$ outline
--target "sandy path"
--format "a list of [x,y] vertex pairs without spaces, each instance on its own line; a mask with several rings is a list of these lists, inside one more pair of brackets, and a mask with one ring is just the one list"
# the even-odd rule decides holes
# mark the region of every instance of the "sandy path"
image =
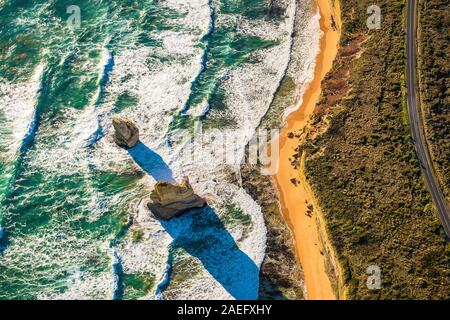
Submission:
[[[321,252],[322,248],[320,244],[316,219],[306,216],[307,208],[306,202],[313,203],[312,198],[302,183],[295,187],[290,180],[294,178],[301,179],[299,172],[292,168],[289,159],[294,154],[294,150],[297,146],[299,140],[287,138],[289,132],[297,132],[304,128],[308,120],[313,113],[321,92],[321,81],[332,67],[332,63],[337,53],[340,32],[333,30],[331,17],[334,10],[328,0],[317,0],[321,15],[320,25],[324,34],[320,41],[320,52],[317,57],[314,80],[310,84],[303,98],[303,103],[298,110],[289,115],[286,126],[280,133],[280,156],[279,171],[274,177],[279,191],[282,210],[294,233],[297,253],[299,259],[304,272],[305,281],[307,292],[307,298],[311,300],[335,299],[329,278],[325,270],[325,259]],[[336,17],[336,22],[340,27],[340,19],[339,8],[336,8],[338,13]]]

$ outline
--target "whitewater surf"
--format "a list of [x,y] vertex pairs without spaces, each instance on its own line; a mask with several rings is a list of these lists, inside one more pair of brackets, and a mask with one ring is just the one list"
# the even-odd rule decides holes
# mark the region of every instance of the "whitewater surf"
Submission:
[[[279,0],[268,5],[264,0],[203,0],[131,1],[126,6],[120,1],[79,1],[81,24],[77,29],[67,23],[69,1],[41,1],[27,2],[12,0],[0,3],[0,18],[7,27],[0,35],[0,170],[0,225],[2,250],[0,256],[0,299],[256,299],[258,295],[258,272],[265,254],[266,231],[260,207],[240,185],[239,170],[247,145],[270,107],[281,83],[288,76],[294,76],[299,85],[292,89],[299,95],[313,72],[319,30],[317,17],[311,1]],[[156,182],[166,178],[180,181],[187,175],[195,191],[207,200],[209,206],[166,222],[159,220],[149,213],[144,202]],[[125,150],[117,147],[112,140],[112,117],[129,117],[141,128],[141,142],[135,149]],[[196,146],[176,133],[185,132],[195,137],[201,125],[203,142],[206,146],[193,161],[189,151]],[[230,150],[219,150],[218,134],[232,142]],[[225,152],[234,162],[221,161]],[[293,35],[301,35],[301,41],[293,42]]]

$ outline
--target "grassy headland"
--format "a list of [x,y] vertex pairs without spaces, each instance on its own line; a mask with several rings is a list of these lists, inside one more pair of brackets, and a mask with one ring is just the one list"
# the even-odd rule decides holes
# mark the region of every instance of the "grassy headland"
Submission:
[[449,88],[450,82],[450,66],[447,59],[450,55],[450,39],[448,33],[450,25],[450,16],[447,3],[437,0],[422,1],[419,1],[419,24],[418,31],[419,39],[418,43],[419,51],[419,75],[421,104],[423,116],[425,123],[425,133],[433,162],[441,187],[447,199],[450,199],[450,94]]
[[[305,175],[311,186],[326,220],[326,228],[337,254],[342,270],[346,297],[350,299],[450,299],[450,251],[420,170],[411,139],[407,117],[404,80],[406,58],[404,24],[406,2],[398,0],[342,0],[341,5],[343,18],[340,48],[333,67],[322,84],[322,96],[306,133],[306,143],[297,149],[296,159],[305,158]],[[382,22],[380,30],[369,30],[366,25],[367,8],[375,3],[382,9]],[[367,287],[367,268],[372,265],[380,266],[381,272],[381,290],[372,290]],[[295,136],[305,138],[299,131]]]

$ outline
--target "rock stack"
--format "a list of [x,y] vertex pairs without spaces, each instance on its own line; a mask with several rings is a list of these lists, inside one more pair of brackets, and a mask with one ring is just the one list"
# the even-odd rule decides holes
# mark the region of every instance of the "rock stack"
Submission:
[[181,214],[185,211],[190,209],[203,207],[206,203],[204,199],[194,193],[187,177],[186,176],[181,184],[175,183],[175,184],[167,182],[158,182],[150,195],[151,200],[147,205],[152,212],[163,219],[170,219]]
[[124,148],[131,148],[135,146],[139,140],[139,129],[131,120],[124,118],[114,118],[112,121],[115,131],[114,140],[116,144]]

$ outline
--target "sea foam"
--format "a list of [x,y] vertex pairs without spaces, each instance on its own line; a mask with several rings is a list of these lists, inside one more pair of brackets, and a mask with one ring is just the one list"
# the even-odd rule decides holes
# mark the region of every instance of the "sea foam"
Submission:
[[[249,216],[252,222],[251,230],[243,238],[243,226],[227,226],[227,231],[242,252],[259,267],[264,257],[266,238],[264,220],[259,205],[237,184],[229,182],[229,173],[235,169],[207,152],[200,155],[203,160],[194,163],[185,150],[190,146],[189,141],[183,145],[167,145],[164,133],[168,132],[172,114],[183,109],[191,88],[191,82],[202,69],[203,53],[196,45],[197,38],[171,32],[163,33],[159,34],[164,40],[165,48],[142,49],[126,51],[116,57],[116,67],[111,75],[112,81],[108,89],[111,96],[116,96],[125,90],[136,94],[139,98],[138,105],[118,115],[132,118],[140,126],[142,143],[161,156],[170,167],[176,180],[180,181],[184,175],[188,176],[195,191],[207,199],[209,204],[219,217],[226,217],[228,204],[232,203]],[[269,107],[282,78],[286,75],[291,60],[292,36],[295,19],[306,19],[307,23],[303,24],[304,30],[296,30],[307,34],[303,40],[313,42],[318,39],[315,35],[318,23],[316,16],[311,17],[309,10],[299,10],[294,1],[287,3],[287,18],[280,23],[262,21],[258,22],[242,17],[240,25],[242,35],[258,35],[270,40],[284,39],[280,44],[257,52],[254,56],[259,62],[255,64],[244,64],[229,70],[221,85],[225,92],[227,114],[235,119],[234,130],[225,130],[226,138],[235,141],[235,151],[239,160],[244,158],[244,150]],[[122,259],[124,271],[129,273],[150,272],[156,275],[159,285],[155,293],[148,298],[167,297],[179,299],[231,299],[236,297],[211,275],[211,270],[201,269],[182,283],[176,283],[167,278],[169,255],[173,241],[181,238],[168,231],[144,209],[141,204],[134,214],[136,223],[144,230],[144,239],[138,244],[124,242],[117,248]],[[127,152],[116,147],[110,138],[105,138],[96,145],[96,166],[105,170],[128,171],[130,165],[138,168],[130,159]],[[175,54],[181,54],[181,49],[197,63],[183,64],[178,59],[162,64],[146,65],[147,57],[156,53],[162,54],[161,50]],[[203,36],[210,31],[210,10],[204,5],[195,8],[197,17],[202,13],[201,19],[196,20],[197,26],[193,26],[194,21],[190,20],[191,28],[203,30]],[[303,46],[301,70],[310,71],[314,63],[316,45],[306,42]],[[103,106],[105,112],[110,112],[110,116],[105,116],[106,137],[111,136],[112,128],[108,122],[113,114],[113,100]],[[258,284],[242,282],[242,287],[250,288],[247,297],[257,298]],[[188,216],[180,220],[189,232],[193,217]],[[216,25],[229,23],[229,17],[217,18]],[[307,83],[309,74],[296,73],[295,77],[303,77],[299,80]],[[146,176],[144,185],[156,182],[152,176]],[[205,229],[205,233],[195,235],[206,240],[209,231]],[[129,79],[124,83],[118,80],[125,77]],[[108,154],[109,161],[105,161],[104,154]],[[174,48],[171,43],[182,43]],[[191,258],[194,264],[198,257]],[[231,273],[233,265],[229,261]],[[205,129],[204,135],[211,129]],[[235,281],[242,281],[237,276]]]

